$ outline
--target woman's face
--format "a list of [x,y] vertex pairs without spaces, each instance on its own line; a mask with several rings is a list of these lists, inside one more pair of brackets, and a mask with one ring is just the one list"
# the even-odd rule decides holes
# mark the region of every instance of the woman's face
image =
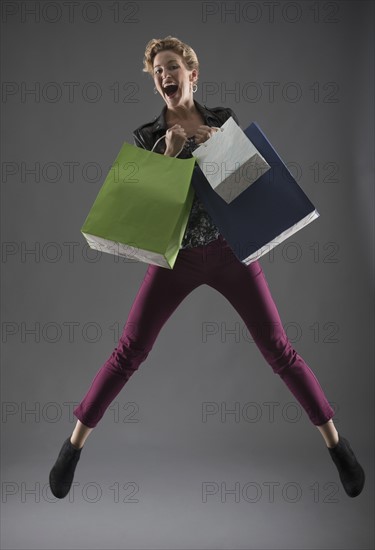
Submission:
[[[163,98],[167,105],[174,106],[191,101],[192,95],[192,91],[191,87],[197,78],[197,69],[189,71],[186,67],[181,56],[172,50],[164,50],[155,55],[153,65],[153,76],[156,88]],[[169,83],[173,83],[173,87],[169,88],[164,87]]]

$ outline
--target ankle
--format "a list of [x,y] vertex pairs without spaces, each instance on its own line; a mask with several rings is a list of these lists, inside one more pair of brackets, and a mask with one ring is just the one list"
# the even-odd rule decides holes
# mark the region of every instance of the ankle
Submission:
[[338,443],[338,438],[337,441],[331,441],[327,442],[326,440],[326,445],[328,448],[332,448],[336,447]]
[[336,432],[335,434],[331,434],[325,438],[326,445],[328,448],[332,448],[336,447],[339,441],[339,435],[337,431]]
[[85,444],[79,441],[76,441],[73,437],[72,435],[70,438],[70,442],[72,446],[78,450],[83,448],[84,445]]
[[332,448],[338,444],[339,440],[339,435],[333,423],[332,418],[324,424],[316,426],[320,432],[324,440],[327,447]]

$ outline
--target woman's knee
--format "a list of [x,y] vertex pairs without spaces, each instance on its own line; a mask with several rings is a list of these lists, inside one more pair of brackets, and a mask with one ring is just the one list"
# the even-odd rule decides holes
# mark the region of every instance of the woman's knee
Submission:
[[286,368],[292,367],[297,357],[297,353],[291,344],[285,333],[282,333],[266,339],[262,341],[260,348],[263,355],[266,360],[272,368],[275,373],[280,375],[284,372]]
[[114,349],[109,358],[108,361],[119,374],[127,375],[132,372],[138,369],[141,363],[145,361],[150,351],[150,348],[146,349],[142,348],[139,343],[126,337],[121,337],[116,348]]

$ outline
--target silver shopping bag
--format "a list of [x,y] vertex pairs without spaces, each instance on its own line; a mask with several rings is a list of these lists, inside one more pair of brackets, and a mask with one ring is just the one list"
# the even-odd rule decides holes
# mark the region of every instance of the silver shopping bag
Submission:
[[271,168],[262,155],[231,116],[210,138],[196,148],[192,153],[203,173],[213,189],[226,203],[230,203],[261,176]]

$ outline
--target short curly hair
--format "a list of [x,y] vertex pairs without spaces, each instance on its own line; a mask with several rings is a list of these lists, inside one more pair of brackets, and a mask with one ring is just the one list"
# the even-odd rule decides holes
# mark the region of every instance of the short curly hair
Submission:
[[194,50],[188,45],[177,38],[169,35],[164,38],[152,38],[147,44],[145,50],[143,62],[144,67],[141,71],[149,73],[152,77],[154,76],[153,65],[154,58],[159,51],[172,50],[181,56],[188,70],[196,69],[199,74],[199,64],[197,56]]

